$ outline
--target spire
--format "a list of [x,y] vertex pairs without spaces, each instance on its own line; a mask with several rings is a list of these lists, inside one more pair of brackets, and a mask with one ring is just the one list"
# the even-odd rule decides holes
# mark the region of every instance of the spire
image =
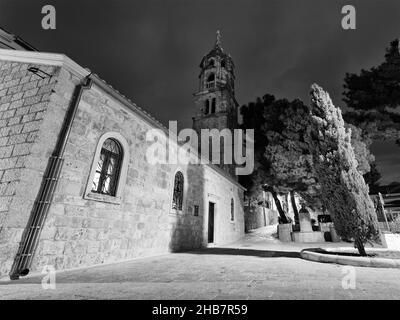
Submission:
[[221,49],[221,36],[222,38],[221,34],[219,30],[217,30],[216,34],[216,38],[215,47],[220,47]]

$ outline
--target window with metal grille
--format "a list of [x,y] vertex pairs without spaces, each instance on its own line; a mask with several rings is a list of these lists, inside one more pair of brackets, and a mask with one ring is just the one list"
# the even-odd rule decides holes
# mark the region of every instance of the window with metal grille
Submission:
[[175,176],[174,183],[173,200],[172,205],[172,209],[178,210],[182,210],[183,199],[183,195],[184,179],[183,174],[179,171],[178,171]]
[[234,221],[234,200],[235,199],[231,198],[231,221]]
[[101,150],[99,160],[98,160],[94,177],[92,187],[92,192],[114,196],[116,195],[116,191],[121,167],[122,159],[123,154],[121,145],[114,139],[108,138],[104,143]]

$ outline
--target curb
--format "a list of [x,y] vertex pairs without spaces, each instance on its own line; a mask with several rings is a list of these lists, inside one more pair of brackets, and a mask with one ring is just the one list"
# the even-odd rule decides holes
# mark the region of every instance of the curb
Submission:
[[321,253],[310,251],[310,249],[303,249],[300,253],[301,258],[307,260],[316,262],[329,263],[334,263],[344,265],[349,265],[361,267],[387,268],[400,268],[400,259],[379,258],[359,257],[340,256],[332,254],[329,254],[329,252],[323,254]]

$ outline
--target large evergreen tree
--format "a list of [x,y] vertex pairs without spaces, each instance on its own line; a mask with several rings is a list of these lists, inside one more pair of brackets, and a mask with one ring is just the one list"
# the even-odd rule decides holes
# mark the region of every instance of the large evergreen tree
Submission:
[[[314,168],[311,154],[305,136],[310,125],[309,108],[299,100],[289,101],[285,99],[276,100],[274,96],[267,94],[262,98],[241,107],[243,118],[243,127],[255,129],[255,169],[250,176],[240,176],[240,181],[247,189],[247,196],[253,198],[255,203],[259,201],[262,190],[269,191],[274,199],[282,222],[288,222],[286,215],[278,197],[279,194],[298,193],[307,202],[309,206],[317,209],[322,207],[319,194],[319,186]],[[355,149],[358,165],[357,169],[363,174],[369,171],[369,163],[374,159],[368,150],[368,146],[361,136],[360,130],[352,125],[352,143]],[[292,198],[292,206],[296,217],[297,209]]]
[[357,169],[357,162],[351,142],[351,132],[345,126],[340,109],[334,106],[328,94],[316,84],[311,87],[311,103],[310,107],[311,123],[308,138],[308,144],[312,153],[314,166],[321,189],[320,197],[323,204],[331,214],[337,233],[341,236],[347,238],[353,238],[360,255],[366,255],[364,244],[370,240],[377,240],[379,233],[376,216],[373,204],[368,194],[368,188],[361,174]]

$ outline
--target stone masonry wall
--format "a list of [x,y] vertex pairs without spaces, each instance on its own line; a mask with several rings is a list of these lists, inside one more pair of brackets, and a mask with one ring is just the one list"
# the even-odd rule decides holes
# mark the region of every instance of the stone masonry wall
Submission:
[[[145,139],[146,132],[153,127],[136,114],[94,85],[91,89],[84,92],[65,151],[65,160],[61,176],[48,217],[41,236],[38,250],[33,265],[33,270],[41,270],[44,265],[54,265],[57,270],[125,260],[133,258],[202,247],[207,244],[208,208],[209,201],[216,203],[215,224],[215,243],[233,242],[244,235],[243,200],[243,192],[241,188],[209,167],[200,165],[150,165],[145,158],[146,150],[149,144]],[[128,167],[126,183],[119,203],[100,199],[96,200],[85,197],[85,190],[89,180],[90,171],[98,142],[101,136],[110,132],[116,132],[124,137],[129,147]],[[183,210],[178,212],[171,210],[173,182],[177,170],[183,171],[185,183]],[[230,221],[230,199],[234,197],[235,209],[235,221]],[[199,216],[194,215],[194,206],[199,206]],[[68,79],[64,86],[73,86]],[[62,110],[62,103],[54,107]],[[73,77],[65,75],[65,80]],[[57,92],[55,99],[59,99]]]
[[[57,136],[57,132],[52,132],[51,127],[58,127],[59,120],[54,120],[49,124],[44,118],[57,118],[52,116],[52,112],[49,108],[51,97],[56,86],[60,68],[20,63],[15,63],[0,61],[0,276],[9,272],[36,196],[39,188],[46,161]],[[54,76],[43,79],[29,71],[28,67],[37,67]]]

